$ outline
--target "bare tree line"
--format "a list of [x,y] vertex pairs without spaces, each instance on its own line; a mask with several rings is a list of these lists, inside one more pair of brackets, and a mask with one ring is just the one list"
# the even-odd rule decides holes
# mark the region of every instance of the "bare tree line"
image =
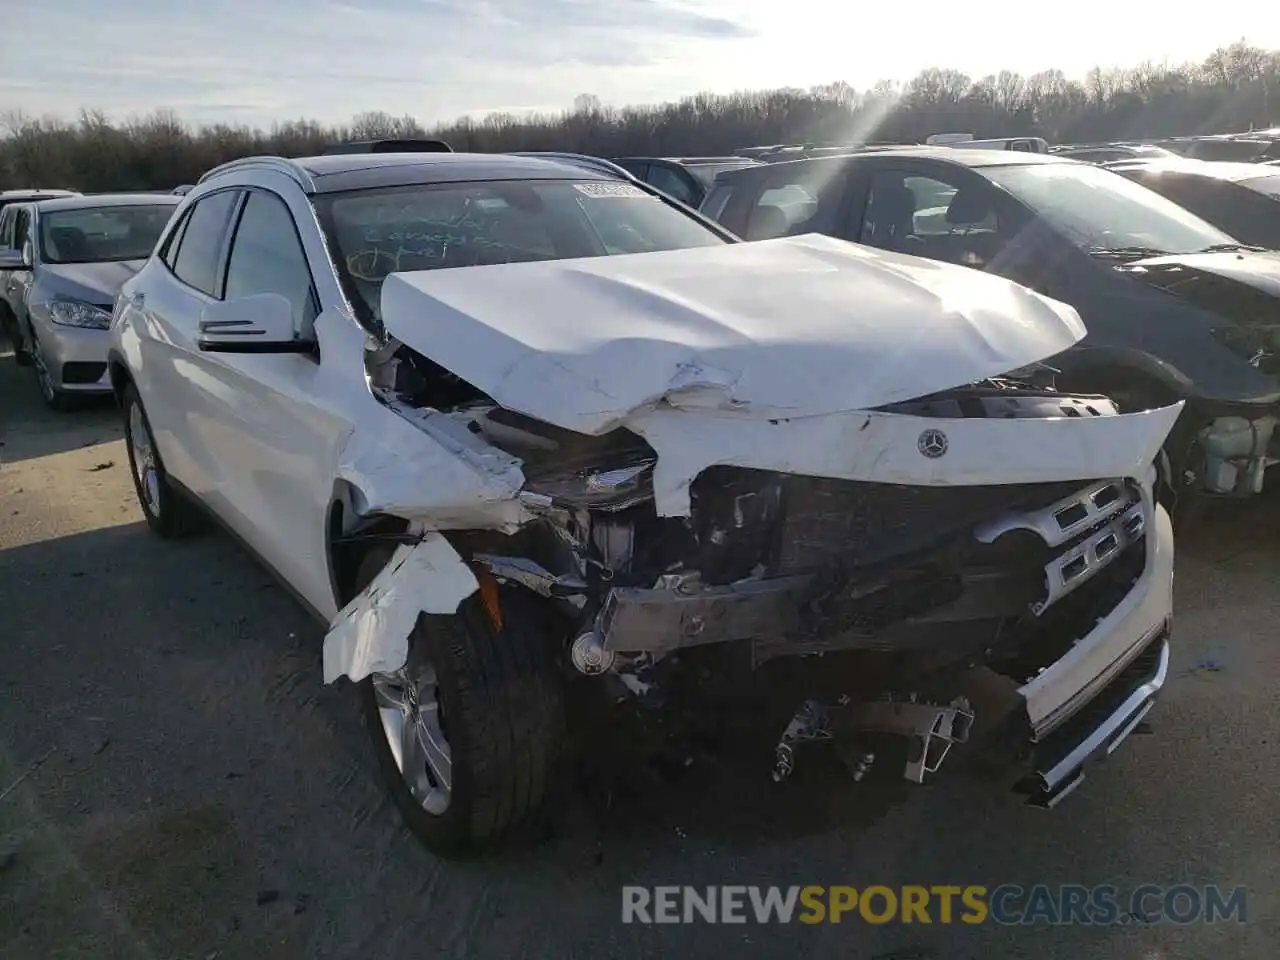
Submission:
[[212,166],[244,155],[306,156],[337,140],[436,135],[461,151],[566,150],[606,156],[722,154],[747,145],[816,141],[917,140],[936,132],[966,131],[981,137],[1038,135],[1056,143],[1233,131],[1280,125],[1280,52],[1251,47],[1243,40],[1215,51],[1200,64],[1169,65],[1148,62],[1130,69],[1092,69],[1082,81],[1070,80],[1058,69],[1025,76],[1006,71],[975,79],[954,69],[930,68],[903,85],[884,81],[863,92],[839,82],[812,88],[696,95],[665,105],[612,107],[585,93],[564,113],[521,116],[497,112],[481,119],[465,118],[427,130],[412,116],[396,117],[377,111],[358,115],[346,126],[326,127],[308,119],[278,124],[267,130],[225,125],[191,127],[171,112],[161,111],[141,119],[112,124],[101,112],[84,111],[76,122],[14,114],[4,120],[0,137],[0,187],[53,186],[92,191],[160,189],[194,181]]

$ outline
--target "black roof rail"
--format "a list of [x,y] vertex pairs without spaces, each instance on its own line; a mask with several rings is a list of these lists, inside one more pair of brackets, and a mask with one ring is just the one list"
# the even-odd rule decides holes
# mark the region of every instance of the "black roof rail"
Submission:
[[350,142],[330,145],[321,152],[324,155],[371,153],[453,153],[453,149],[447,142],[437,139],[403,138],[401,139],[381,139]]

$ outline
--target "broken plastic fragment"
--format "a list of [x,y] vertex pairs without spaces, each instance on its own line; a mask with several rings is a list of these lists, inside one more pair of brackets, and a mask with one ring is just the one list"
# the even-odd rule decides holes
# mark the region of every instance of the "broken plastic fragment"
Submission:
[[324,683],[331,683],[344,674],[357,683],[372,673],[391,673],[400,669],[407,660],[408,640],[420,614],[453,614],[461,601],[478,589],[477,578],[442,535],[428,532],[420,543],[400,546],[386,565],[366,588],[337,614],[325,639],[323,651]]

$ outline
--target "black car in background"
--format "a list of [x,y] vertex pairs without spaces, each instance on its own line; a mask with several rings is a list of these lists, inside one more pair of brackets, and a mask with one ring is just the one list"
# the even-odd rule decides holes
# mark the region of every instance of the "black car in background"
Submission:
[[817,232],[867,245],[990,271],[1077,307],[1089,331],[1081,344],[1049,361],[1060,388],[1109,394],[1131,411],[1185,399],[1188,405],[1166,447],[1168,493],[1193,492],[1244,496],[1261,491],[1264,471],[1280,448],[1271,442],[1280,410],[1280,254],[1258,252],[1151,190],[1095,165],[1052,156],[1005,151],[905,148],[897,150],[781,163],[722,174],[704,202],[703,212],[747,240]]
[[1107,169],[1149,188],[1184,207],[1244,243],[1271,249],[1280,249],[1280,169],[1266,164],[1197,161],[1181,159],[1170,161],[1121,161],[1107,165]]
[[717,175],[723,172],[764,165],[760,161],[740,156],[724,157],[690,157],[678,158],[632,157],[615,158],[611,161],[633,176],[692,208],[696,209],[700,206]]

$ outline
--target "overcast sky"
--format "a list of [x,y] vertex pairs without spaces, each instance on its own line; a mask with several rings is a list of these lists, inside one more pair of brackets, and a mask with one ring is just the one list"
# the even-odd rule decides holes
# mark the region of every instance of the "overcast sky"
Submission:
[[1280,49],[1280,16],[1273,0],[1216,0],[1212,15],[1153,16],[1150,5],[1098,0],[1075,0],[1064,7],[1036,2],[988,2],[975,7],[948,0],[913,0],[872,4],[821,0],[190,0],[0,0],[0,109],[73,116],[82,108],[99,108],[116,118],[168,107],[190,122],[264,122],[305,117],[334,123],[368,109],[411,114],[428,123],[472,113],[566,108],[579,93],[593,93],[613,105],[663,101],[704,90],[719,92],[844,81],[863,89],[882,79],[907,80],[925,66],[955,67],[976,76],[1009,68],[1027,74],[1055,66],[1076,77],[1095,64],[1131,66],[1143,60],[1196,61],[1216,47],[1244,37],[1253,44]]

